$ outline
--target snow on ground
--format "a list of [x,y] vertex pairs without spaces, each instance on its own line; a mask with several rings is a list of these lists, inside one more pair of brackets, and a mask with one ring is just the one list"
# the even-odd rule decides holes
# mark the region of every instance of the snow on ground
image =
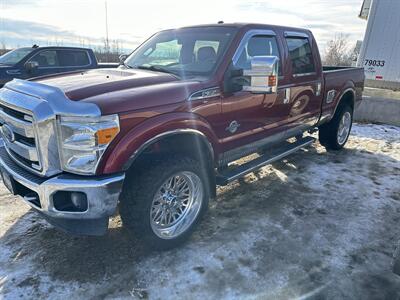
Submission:
[[400,237],[399,227],[400,211],[400,127],[358,124],[353,127],[352,135],[345,149],[339,152],[326,152],[318,143],[289,157],[285,160],[263,168],[241,180],[218,190],[218,197],[210,206],[210,211],[191,240],[185,245],[177,249],[161,253],[147,251],[122,229],[118,216],[112,220],[109,234],[104,237],[75,237],[59,232],[45,222],[17,198],[8,194],[2,185],[0,191],[0,299],[27,298],[109,298],[147,298],[156,299],[195,298],[217,299],[238,298],[263,299],[267,298],[330,299],[354,298],[359,299],[396,299],[400,297],[400,277],[391,272],[392,254]]

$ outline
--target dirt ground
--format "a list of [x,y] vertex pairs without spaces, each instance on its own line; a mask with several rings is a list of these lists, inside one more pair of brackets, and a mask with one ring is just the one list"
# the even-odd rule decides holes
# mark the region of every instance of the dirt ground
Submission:
[[28,298],[75,299],[119,298],[182,299],[226,299],[231,298],[272,299],[400,299],[400,277],[391,271],[392,255],[400,238],[399,226],[400,216],[400,127],[358,124],[354,126],[350,140],[345,149],[339,152],[326,152],[318,143],[254,174],[219,190],[217,199],[210,206],[209,212],[190,241],[178,249],[160,253],[146,251],[122,228],[118,217],[113,218],[108,235],[103,237],[73,237],[55,230],[17,198],[8,194],[4,187],[0,185],[0,299]]

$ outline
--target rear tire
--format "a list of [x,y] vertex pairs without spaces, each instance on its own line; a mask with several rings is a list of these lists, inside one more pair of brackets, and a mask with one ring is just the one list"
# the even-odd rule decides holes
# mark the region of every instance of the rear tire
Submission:
[[319,140],[321,144],[328,150],[339,150],[343,148],[347,141],[352,127],[353,117],[353,110],[351,106],[346,104],[340,106],[331,121],[319,127]]
[[210,196],[209,180],[206,171],[198,161],[185,157],[174,157],[154,163],[150,166],[131,172],[125,182],[124,189],[121,195],[120,212],[123,224],[150,248],[161,250],[173,248],[185,242],[195,229],[207,209]]

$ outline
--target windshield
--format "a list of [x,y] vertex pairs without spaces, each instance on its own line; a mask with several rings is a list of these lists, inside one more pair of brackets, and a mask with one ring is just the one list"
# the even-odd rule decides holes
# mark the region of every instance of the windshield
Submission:
[[20,61],[35,49],[31,48],[19,48],[21,49],[16,49],[9,52],[1,56],[0,57],[0,64],[11,65],[13,65],[19,62]]
[[212,74],[220,62],[228,45],[236,32],[236,28],[226,27],[201,27],[199,28],[189,28],[164,31],[156,34],[143,44],[130,55],[125,62],[126,66],[132,68],[138,68],[171,73],[178,75],[208,75]]

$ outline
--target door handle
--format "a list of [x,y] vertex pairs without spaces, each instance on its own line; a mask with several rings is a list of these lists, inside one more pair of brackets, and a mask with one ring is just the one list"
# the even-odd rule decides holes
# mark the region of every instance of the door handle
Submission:
[[283,101],[284,104],[286,104],[290,103],[291,94],[291,90],[290,88],[286,88],[285,91],[285,97]]
[[316,90],[315,92],[316,96],[320,96],[321,94],[322,87],[322,83],[320,82],[318,82],[316,86]]

